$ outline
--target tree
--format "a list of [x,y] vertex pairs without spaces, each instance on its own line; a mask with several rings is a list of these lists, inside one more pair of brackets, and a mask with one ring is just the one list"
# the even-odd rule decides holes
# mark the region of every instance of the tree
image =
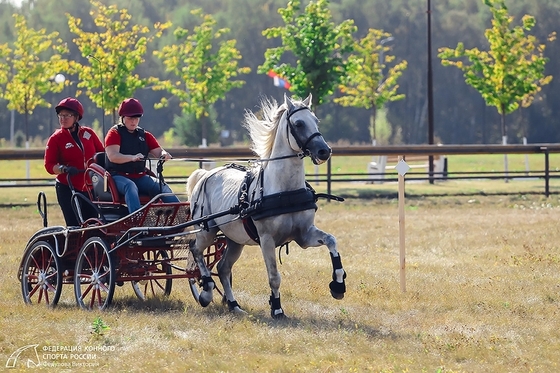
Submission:
[[68,24],[71,32],[78,36],[74,40],[83,57],[93,60],[91,64],[82,65],[79,69],[79,82],[77,86],[86,89],[86,95],[99,107],[103,109],[105,113],[112,113],[114,122],[116,122],[116,109],[125,98],[133,97],[137,89],[143,88],[150,84],[155,84],[158,80],[152,77],[146,78],[141,78],[134,72],[137,66],[144,62],[144,56],[147,51],[149,43],[161,36],[164,30],[170,27],[171,23],[157,23],[153,25],[153,32],[146,26],[130,24],[131,17],[126,9],[119,10],[116,5],[107,6],[97,1],[92,1],[93,9],[90,13],[96,26],[101,29],[105,29],[104,33],[96,32],[87,32],[81,29],[82,20],[68,14]]
[[[233,79],[241,74],[246,74],[250,72],[250,67],[238,67],[238,62],[242,57],[236,47],[236,40],[223,40],[224,35],[230,32],[228,28],[216,28],[217,23],[211,15],[203,15],[201,9],[192,10],[192,14],[200,16],[202,22],[199,26],[195,26],[192,33],[179,26],[174,32],[177,43],[165,46],[161,50],[153,52],[165,64],[165,71],[173,74],[180,80],[173,82],[169,80],[160,83],[156,89],[163,89],[179,99],[184,115],[194,114],[197,120],[201,121],[202,126],[202,145],[206,145],[208,137],[208,123],[209,115],[212,105],[232,89],[240,87],[246,82]],[[161,102],[161,106],[167,105],[168,101],[165,97]]]
[[[467,83],[479,91],[487,105],[496,107],[501,117],[501,128],[503,143],[507,144],[507,136],[505,116],[518,109],[520,105],[524,107],[530,106],[536,94],[541,90],[541,86],[548,84],[553,76],[545,76],[545,65],[549,60],[544,56],[545,44],[538,44],[534,36],[525,34],[535,26],[535,18],[529,15],[522,16],[522,26],[510,27],[514,17],[509,15],[504,0],[483,0],[493,14],[492,27],[485,31],[485,36],[489,43],[489,52],[482,51],[477,48],[465,50],[463,43],[459,43],[455,49],[445,48],[439,48],[439,56],[444,66],[455,66],[462,70]],[[555,33],[551,33],[548,38],[550,42],[555,39]],[[463,62],[463,57],[467,58],[470,64]]]
[[[332,94],[346,72],[347,67],[344,57],[347,53],[351,52],[354,45],[352,34],[357,31],[352,20],[346,20],[338,25],[333,23],[328,0],[311,1],[306,7],[304,12],[300,13],[300,0],[293,0],[288,2],[286,7],[278,10],[286,26],[269,28],[263,31],[263,35],[269,38],[282,38],[282,46],[267,49],[265,53],[265,62],[257,69],[261,73],[267,73],[271,70],[284,77],[290,82],[291,86],[290,90],[302,99],[310,93],[314,96],[312,104],[315,108],[324,102],[325,97]],[[290,52],[292,53],[282,61],[283,57]],[[296,64],[291,65],[290,61]]]
[[376,133],[376,111],[387,102],[400,100],[404,98],[405,94],[397,94],[398,85],[397,81],[407,66],[407,61],[402,61],[390,68],[385,76],[384,72],[385,66],[395,60],[395,56],[388,54],[390,48],[384,44],[392,38],[389,33],[374,29],[370,29],[367,35],[354,45],[354,53],[348,58],[348,73],[339,87],[344,96],[333,99],[335,102],[345,106],[350,106],[372,110],[370,118],[372,142],[374,146],[377,140]]
[[52,105],[44,99],[43,95],[49,91],[56,92],[62,91],[63,85],[55,81],[54,77],[61,71],[71,71],[68,60],[63,59],[61,55],[68,52],[66,45],[58,37],[58,32],[47,34],[45,29],[35,30],[28,27],[26,19],[23,15],[14,14],[17,38],[13,44],[13,49],[9,48],[7,44],[0,46],[0,59],[5,61],[0,64],[0,84],[5,83],[5,89],[0,92],[1,97],[8,101],[7,108],[24,115],[26,143],[30,140],[28,123],[29,117],[38,106],[50,107]]

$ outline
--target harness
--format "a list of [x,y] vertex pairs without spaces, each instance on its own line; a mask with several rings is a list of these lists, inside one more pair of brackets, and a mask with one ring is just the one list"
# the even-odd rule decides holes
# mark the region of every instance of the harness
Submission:
[[306,187],[295,190],[281,192],[264,196],[263,191],[264,173],[261,167],[258,174],[260,196],[255,200],[255,192],[258,190],[255,188],[251,197],[248,194],[251,185],[255,180],[255,174],[245,167],[237,164],[230,164],[225,168],[233,168],[241,171],[245,171],[245,177],[240,187],[238,198],[239,214],[246,232],[255,242],[259,243],[260,239],[254,221],[273,216],[313,209],[317,210],[317,202],[319,198],[323,198],[331,200],[343,201],[343,198],[329,194],[320,193],[316,193],[309,183],[306,182]]

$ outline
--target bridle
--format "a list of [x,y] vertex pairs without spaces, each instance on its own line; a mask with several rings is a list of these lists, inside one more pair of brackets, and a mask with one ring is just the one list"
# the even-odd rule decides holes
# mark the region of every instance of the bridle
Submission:
[[312,139],[318,136],[322,136],[321,132],[316,132],[312,134],[303,142],[296,134],[295,130],[294,125],[291,120],[291,116],[296,113],[303,110],[312,110],[307,106],[302,106],[289,111],[286,115],[286,119],[288,123],[286,137],[287,135],[288,142],[290,142],[289,135],[291,134],[301,151],[295,154],[263,159],[254,160],[250,162],[256,162],[260,163],[269,161],[278,160],[297,157],[301,159],[311,155],[309,150],[307,146]]
[[[309,107],[305,106],[300,107],[295,109],[287,113],[286,119],[288,123],[287,130],[289,129],[290,132],[304,156],[311,156],[307,146],[312,139],[318,136],[322,136],[321,132],[316,132],[309,136],[305,142],[303,143],[300,138],[296,135],[294,125],[291,120],[291,116],[296,113],[303,110],[308,110],[310,111]],[[289,142],[289,135],[288,140]]]

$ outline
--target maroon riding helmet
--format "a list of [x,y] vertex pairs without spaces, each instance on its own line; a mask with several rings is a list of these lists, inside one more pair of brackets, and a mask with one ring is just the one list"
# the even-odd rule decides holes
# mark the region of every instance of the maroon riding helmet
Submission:
[[121,117],[141,117],[143,114],[143,108],[141,104],[137,99],[133,98],[128,98],[121,103],[117,114]]
[[67,97],[60,101],[56,107],[55,108],[57,115],[60,111],[64,109],[71,111],[77,114],[78,116],[78,120],[81,120],[83,116],[84,112],[84,110],[82,104],[76,99],[71,97]]

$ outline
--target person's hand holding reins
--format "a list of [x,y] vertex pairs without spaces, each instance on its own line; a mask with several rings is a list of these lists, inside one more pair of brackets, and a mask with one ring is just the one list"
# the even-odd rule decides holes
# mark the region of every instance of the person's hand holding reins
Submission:
[[171,154],[166,151],[162,151],[160,158],[160,160],[167,160],[172,159],[172,158]]
[[141,153],[137,153],[137,154],[132,156],[132,162],[140,161],[145,159],[144,155]]
[[76,167],[70,166],[64,166],[62,169],[62,173],[66,173],[70,175],[71,176],[73,176],[79,173],[80,172]]

